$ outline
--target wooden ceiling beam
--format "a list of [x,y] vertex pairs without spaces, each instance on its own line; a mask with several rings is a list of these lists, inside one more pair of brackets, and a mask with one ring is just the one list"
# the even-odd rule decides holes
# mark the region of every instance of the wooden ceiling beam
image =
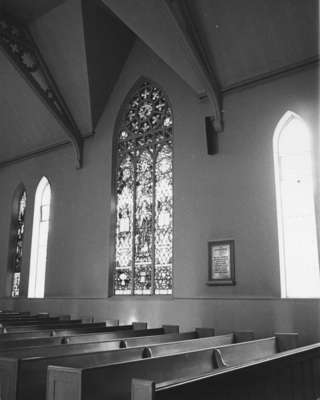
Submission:
[[223,131],[223,120],[222,107],[223,99],[221,85],[214,68],[211,64],[207,55],[207,51],[201,37],[198,24],[188,2],[187,1],[171,0],[165,0],[168,6],[180,27],[185,39],[189,46],[198,65],[204,84],[206,90],[206,94],[214,110],[214,114],[210,119],[216,133]]
[[70,111],[69,110],[43,58],[30,33],[26,27],[12,17],[2,13],[0,15],[0,48],[12,64],[23,77],[43,103],[64,129],[67,139],[72,143],[75,155],[77,169],[82,166],[83,144],[83,139]]

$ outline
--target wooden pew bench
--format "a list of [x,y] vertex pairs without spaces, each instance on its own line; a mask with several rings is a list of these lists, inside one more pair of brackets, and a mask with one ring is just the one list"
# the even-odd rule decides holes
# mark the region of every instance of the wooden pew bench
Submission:
[[[56,355],[57,356],[67,354],[78,354],[97,351],[120,349],[128,347],[138,347],[136,346],[129,346],[130,342],[130,339],[139,339],[142,344],[140,346],[144,345],[144,340],[148,339],[148,342],[155,343],[161,339],[158,338],[164,336],[168,342],[173,335],[173,340],[182,337],[185,341],[184,335],[178,333],[178,326],[177,329],[177,333],[171,334],[167,334],[165,328],[157,328],[134,331],[116,331],[109,334],[108,333],[103,335],[103,340],[97,341],[87,340],[83,337],[83,342],[79,343],[62,343],[54,345],[48,345],[17,347],[8,347],[0,349],[0,357],[24,358],[33,356],[35,357]],[[125,339],[127,346],[124,346],[124,341],[122,337]],[[80,335],[84,337],[88,335]],[[12,341],[13,345],[16,342]],[[138,335],[136,337],[131,335]],[[154,336],[156,340],[153,339]]]
[[253,361],[232,367],[217,369],[208,374],[197,374],[187,377],[159,382],[140,379],[132,379],[131,400],[193,400],[197,399],[206,400],[239,400],[243,399],[266,400],[317,400],[320,396],[320,343],[306,346],[278,353],[260,360]]
[[[51,364],[57,364],[66,366],[73,365],[89,365],[112,364],[118,362],[145,358],[145,346],[120,349],[116,347],[117,351],[107,350],[117,343],[113,342],[106,342],[97,344],[95,349],[94,344],[85,348],[78,345],[71,345],[59,349],[55,352],[51,349],[38,349],[37,353],[30,358],[30,349],[14,352],[7,358],[0,357],[0,377],[1,387],[6,388],[6,398],[11,399],[27,400],[36,398],[40,400],[45,398],[46,382],[46,374],[47,366]],[[219,337],[206,338],[207,341],[213,340],[211,345],[225,342],[225,339],[219,340]],[[14,363],[15,367],[12,369],[9,376],[1,375],[1,371],[9,369]],[[199,347],[202,347],[204,339],[200,339]],[[158,346],[153,343],[152,348]],[[91,353],[85,353],[90,349]],[[192,339],[193,342],[199,339]],[[148,344],[147,339],[144,344]],[[165,346],[161,343],[160,346]],[[171,349],[170,352],[175,351]]]
[[215,356],[217,367],[219,368],[241,364],[251,361],[257,360],[276,354],[276,353],[298,347],[298,334],[276,334],[276,336],[255,341],[247,342],[239,344],[227,345],[222,346],[215,349]]
[[0,319],[0,324],[5,327],[8,326],[32,325],[48,323],[57,323],[60,321],[59,317],[51,317],[49,318],[4,318]]
[[[126,400],[130,399],[131,383],[131,378],[148,379],[158,382],[190,376],[210,373],[217,368],[215,357],[215,349],[219,344],[215,346],[199,350],[187,351],[183,353],[162,356],[140,360],[131,361],[110,365],[85,365],[81,364],[64,366],[49,366],[48,375],[47,400],[88,400],[109,399]],[[151,346],[151,352],[156,353],[156,349]],[[253,341],[255,348],[258,341]],[[242,346],[241,342],[238,346]]]
[[[71,336],[56,336],[21,339],[6,340],[0,341],[0,352],[7,349],[27,347],[50,346],[64,345],[69,344],[99,342],[108,341],[122,338],[124,339],[119,340],[120,348],[129,347],[134,347],[128,345],[127,342],[128,338],[136,343],[136,338],[143,337],[147,335],[152,335],[152,338],[158,336],[162,339],[164,335],[172,335],[175,337],[179,335],[179,326],[170,326],[166,325],[161,328],[145,329],[141,329],[137,330],[136,328],[129,330],[117,330],[99,333],[82,333],[78,334],[73,333]],[[198,337],[196,332],[190,332],[185,335],[193,335],[192,338]]]
[[8,324],[4,324],[4,330],[8,333],[16,333],[20,332],[29,331],[49,329],[61,329],[70,327],[73,329],[77,328],[84,329],[88,328],[92,329],[99,328],[103,328],[107,327],[106,322],[84,323],[80,320],[71,320],[69,321],[65,321],[39,322],[27,324],[21,323],[23,324],[12,325]]
[[30,315],[30,312],[22,312],[10,310],[8,310],[2,309],[4,310],[0,310],[0,315]]
[[36,315],[1,315],[0,313],[0,321],[28,321],[32,320],[33,321],[37,321],[42,319],[46,319],[53,318],[57,320],[61,319],[58,316],[54,317],[40,317]]
[[122,325],[111,327],[107,326],[97,327],[93,326],[90,324],[83,326],[79,326],[64,328],[55,328],[47,329],[43,328],[39,330],[28,331],[18,332],[11,332],[0,335],[0,341],[5,340],[16,340],[21,339],[45,337],[56,336],[68,336],[88,333],[101,332],[110,332],[122,330],[141,329],[146,328],[146,323],[134,323],[131,325]]
[[[0,398],[6,399],[26,398],[23,396],[29,396],[29,390],[20,390],[20,383],[23,382],[28,386],[33,384],[42,386],[43,395],[45,391],[46,368],[50,360],[65,360],[70,357],[85,356],[87,352],[97,351],[93,356],[94,361],[100,353],[108,349],[119,349],[121,340],[114,342],[105,342],[91,343],[80,345],[68,345],[48,347],[44,346],[29,348],[25,348],[6,350],[2,353],[6,353],[6,357],[0,357]],[[120,333],[120,336],[126,338],[127,335],[134,334],[139,336],[165,333],[165,329],[171,332],[175,330],[178,334],[179,326],[165,326],[165,328],[138,330],[114,331],[109,334],[109,338],[114,337]],[[143,357],[141,347],[139,350],[139,358]],[[141,327],[143,323],[138,323],[136,327]]]
[[[197,339],[189,340],[185,340],[174,342],[160,344],[155,346],[150,345],[144,348],[143,358],[158,357],[181,353],[188,352],[201,349],[212,348],[217,346],[230,345],[233,343],[237,343],[238,333],[231,333],[229,334],[221,335],[209,337],[202,337]],[[253,340],[253,332],[250,336],[249,333],[247,340]]]

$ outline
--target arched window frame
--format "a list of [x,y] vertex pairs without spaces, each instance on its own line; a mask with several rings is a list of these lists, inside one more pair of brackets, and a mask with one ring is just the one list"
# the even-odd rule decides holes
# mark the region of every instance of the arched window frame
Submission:
[[[43,298],[45,289],[45,278],[47,258],[47,246],[50,228],[51,212],[51,197],[52,199],[51,185],[47,177],[43,176],[38,183],[35,195],[33,221],[32,235],[29,276],[28,295],[29,298]],[[48,199],[44,199],[45,195],[47,195]]]
[[[165,98],[166,105],[169,111],[171,124],[170,127],[171,134],[170,139],[171,163],[172,195],[172,205],[171,209],[172,227],[172,236],[173,234],[173,225],[174,221],[173,212],[173,183],[174,179],[173,172],[173,118],[172,107],[168,98],[164,90],[156,83],[148,78],[141,77],[128,93],[120,108],[116,122],[113,140],[113,146],[112,193],[112,213],[111,236],[111,244],[112,248],[111,255],[111,265],[109,279],[109,290],[111,295],[121,296],[125,295],[116,292],[116,283],[115,285],[117,271],[116,254],[116,241],[117,219],[117,186],[118,164],[118,147],[120,134],[123,127],[123,122],[130,103],[135,95],[144,83],[150,85],[160,91],[161,95]],[[155,291],[155,259],[152,260],[153,265],[152,280],[152,286],[151,293],[135,293],[133,286],[131,289],[131,293],[124,293],[131,296],[138,295],[145,295],[149,296],[156,295],[172,295],[173,287],[173,241],[171,237],[171,249],[172,253],[171,258],[171,274],[169,278],[171,281],[171,289],[166,293],[161,292],[161,293]],[[133,256],[134,258],[135,247],[133,244]],[[132,280],[135,281],[134,270]],[[168,275],[164,279],[164,281],[167,279]],[[165,144],[161,147],[164,148]]]
[[17,187],[14,193],[12,203],[12,210],[10,227],[9,240],[8,269],[7,282],[8,296],[13,297],[17,297],[21,296],[22,292],[21,278],[23,257],[24,234],[25,230],[25,220],[27,204],[27,192],[23,183],[20,183]]
[[[312,150],[312,145],[313,143],[311,133],[303,119],[297,114],[291,111],[287,111],[279,121],[274,132],[273,141],[274,168],[275,174],[276,201],[277,209],[278,240],[279,246],[280,275],[281,291],[281,298],[294,297],[320,297],[320,288],[319,256],[319,244],[318,223],[315,190],[316,184],[315,180],[314,159],[314,154]],[[304,126],[305,132],[309,137],[310,143],[310,155],[311,169],[313,189],[312,198],[314,214],[315,236],[315,243],[317,255],[317,265],[315,265],[314,270],[315,277],[319,282],[317,293],[314,293],[310,296],[303,295],[298,294],[298,289],[295,295],[291,295],[288,292],[288,273],[289,275],[285,251],[285,238],[284,215],[281,191],[281,182],[280,175],[282,171],[280,163],[280,158],[279,143],[281,135],[293,120],[297,120]]]

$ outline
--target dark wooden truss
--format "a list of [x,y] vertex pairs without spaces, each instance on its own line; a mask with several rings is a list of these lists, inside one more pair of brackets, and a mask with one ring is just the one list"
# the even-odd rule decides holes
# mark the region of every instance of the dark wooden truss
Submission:
[[83,144],[83,140],[78,127],[59,90],[31,34],[26,26],[7,14],[0,12],[0,48],[10,61],[22,75],[27,82],[39,97],[63,128],[74,149],[77,167],[80,168],[82,163]]

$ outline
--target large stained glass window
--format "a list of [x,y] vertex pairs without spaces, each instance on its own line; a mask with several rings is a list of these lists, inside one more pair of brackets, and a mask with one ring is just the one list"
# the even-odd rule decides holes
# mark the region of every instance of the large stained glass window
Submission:
[[16,224],[15,239],[14,244],[15,242],[15,247],[13,261],[13,271],[11,291],[11,296],[16,297],[20,295],[21,285],[20,287],[21,277],[22,251],[25,223],[26,198],[26,192],[27,191],[23,190],[19,197],[18,210]]
[[165,94],[156,85],[142,79],[122,108],[116,139],[116,214],[114,294],[119,295],[172,295],[172,280],[173,272],[172,268],[173,204],[173,128],[172,111]]

